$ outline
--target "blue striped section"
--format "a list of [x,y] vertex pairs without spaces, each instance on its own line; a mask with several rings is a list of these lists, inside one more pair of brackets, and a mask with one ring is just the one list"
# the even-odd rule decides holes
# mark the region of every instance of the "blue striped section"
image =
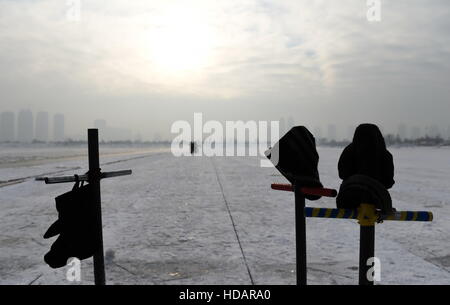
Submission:
[[325,217],[327,209],[323,208],[321,209],[320,209],[318,214],[317,217]]
[[404,220],[410,221],[412,220],[414,216],[414,212],[408,211],[406,217],[406,219]]
[[[332,210],[328,218],[338,218],[338,215],[342,209],[338,209],[316,208],[307,207],[304,209],[305,217],[313,217],[313,213],[317,213],[317,217],[322,217],[322,218],[326,217],[327,211]],[[405,216],[404,221],[412,221],[416,212],[417,214],[416,221],[432,221],[433,217],[432,212],[422,211],[415,212],[411,211],[404,211],[402,212],[396,212],[398,213],[402,213],[407,216]],[[344,214],[339,218],[350,219],[356,219],[358,214],[357,210],[349,209],[344,209]],[[402,220],[399,218],[392,218],[386,220]]]
[[350,218],[353,212],[354,211],[350,209],[346,209],[344,213],[343,218]]
[[429,221],[431,218],[429,212],[418,212],[417,222],[418,221]]
[[309,208],[307,207],[304,209],[305,217],[312,217],[313,208]]
[[336,218],[339,212],[339,209],[333,209],[330,215],[330,218]]
[[417,219],[415,220],[420,221],[425,221],[428,217],[428,213],[424,212],[418,212]]

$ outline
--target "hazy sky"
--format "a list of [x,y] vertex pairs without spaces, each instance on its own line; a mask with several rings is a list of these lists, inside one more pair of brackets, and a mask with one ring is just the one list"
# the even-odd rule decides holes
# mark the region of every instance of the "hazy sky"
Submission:
[[0,111],[15,111],[26,108],[36,111],[62,112],[67,116],[67,134],[81,134],[97,118],[106,119],[109,125],[129,128],[151,139],[156,132],[168,138],[171,124],[176,119],[192,119],[194,112],[203,112],[206,120],[274,120],[291,115],[297,123],[312,127],[336,124],[345,132],[348,126],[369,120],[394,131],[399,123],[422,126],[432,124],[450,126],[450,0],[381,0],[381,22],[367,22],[367,0],[284,0],[163,1],[135,0],[81,0],[81,20],[73,20],[76,1],[54,0],[0,0]]

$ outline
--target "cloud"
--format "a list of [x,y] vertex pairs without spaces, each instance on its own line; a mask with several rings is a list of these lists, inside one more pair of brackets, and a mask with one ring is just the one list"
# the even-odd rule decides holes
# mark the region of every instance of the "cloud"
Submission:
[[[236,107],[249,112],[236,114],[254,118],[285,115],[293,112],[298,121],[314,124],[357,122],[366,119],[394,126],[397,120],[413,120],[425,124],[437,117],[441,124],[447,124],[448,118],[442,111],[450,112],[448,81],[450,74],[450,19],[447,1],[433,0],[428,1],[382,0],[382,22],[370,24],[366,19],[366,1],[341,0],[243,1],[119,1],[81,0],[81,22],[69,22],[66,17],[68,3],[62,0],[16,1],[0,0],[0,69],[7,72],[0,75],[1,108],[27,107],[34,109],[55,109],[69,112],[81,121],[101,116],[140,130],[149,128],[145,120],[129,123],[119,115],[124,102],[129,104],[129,116],[141,117],[142,111],[155,112],[169,121],[174,111],[184,115],[200,105],[213,116],[234,115],[220,107]],[[92,114],[80,118],[83,105],[92,107]],[[388,120],[384,114],[396,108],[395,116]],[[409,109],[417,109],[414,113],[405,114]],[[165,106],[156,101],[165,101]]]

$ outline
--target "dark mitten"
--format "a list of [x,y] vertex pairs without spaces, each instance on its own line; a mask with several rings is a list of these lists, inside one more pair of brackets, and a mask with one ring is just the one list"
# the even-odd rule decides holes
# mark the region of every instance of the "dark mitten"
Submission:
[[60,234],[51,247],[51,249],[44,257],[45,262],[52,268],[59,268],[65,266],[69,257],[75,257],[81,260],[93,256],[96,248],[97,242],[95,238],[95,215],[94,206],[90,200],[92,189],[89,185],[80,187],[76,187],[71,191],[56,198],[56,208],[58,212],[58,220],[52,224],[44,235],[44,238],[49,238]]

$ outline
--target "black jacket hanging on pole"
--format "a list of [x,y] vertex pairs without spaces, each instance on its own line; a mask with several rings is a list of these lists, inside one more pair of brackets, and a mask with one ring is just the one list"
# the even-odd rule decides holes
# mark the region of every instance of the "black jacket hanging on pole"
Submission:
[[59,235],[55,242],[52,244],[51,249],[44,257],[45,262],[52,268],[59,268],[65,266],[69,258],[75,257],[81,260],[92,257],[98,244],[95,238],[95,215],[94,206],[91,201],[92,195],[92,189],[89,184],[84,186],[79,187],[78,181],[72,191],[56,197],[56,208],[58,212],[58,219],[52,224],[44,235],[46,239],[54,236]]
[[385,213],[389,213],[392,209],[392,201],[387,189],[391,188],[395,182],[393,178],[394,176],[394,168],[393,159],[391,153],[387,150],[384,139],[378,127],[373,124],[361,124],[356,128],[352,143],[345,148],[340,157],[338,165],[339,176],[343,181],[337,199],[337,204],[338,208],[354,208],[363,202],[374,204]]
[[[305,187],[323,187],[319,177],[318,168],[319,156],[316,149],[315,138],[305,126],[296,126],[290,130],[275,144],[273,148],[269,149],[266,153],[267,158],[269,158],[282,175],[293,184],[298,184]],[[320,196],[307,195],[304,196],[310,200],[316,200],[320,198]]]

